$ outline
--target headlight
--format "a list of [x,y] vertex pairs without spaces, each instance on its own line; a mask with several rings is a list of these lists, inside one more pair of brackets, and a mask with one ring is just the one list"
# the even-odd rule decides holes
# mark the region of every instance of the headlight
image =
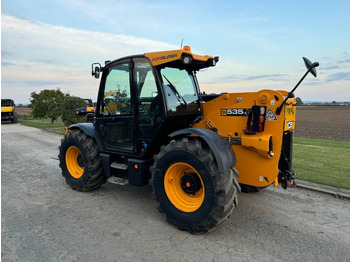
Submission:
[[192,57],[188,56],[184,56],[183,59],[182,58],[184,64],[190,64],[192,61]]

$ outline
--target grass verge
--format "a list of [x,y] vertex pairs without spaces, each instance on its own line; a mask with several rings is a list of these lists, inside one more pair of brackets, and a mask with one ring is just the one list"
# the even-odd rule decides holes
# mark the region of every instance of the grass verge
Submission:
[[312,182],[343,188],[350,189],[350,143],[348,142],[328,140],[303,138],[295,138],[293,148],[293,167],[297,174],[296,178]]
[[31,120],[18,119],[18,122],[23,125],[24,125],[41,129],[52,132],[60,134],[64,134],[64,127],[65,129],[64,123],[60,121],[56,121],[52,124],[51,125],[51,120],[42,119],[42,120],[37,119]]

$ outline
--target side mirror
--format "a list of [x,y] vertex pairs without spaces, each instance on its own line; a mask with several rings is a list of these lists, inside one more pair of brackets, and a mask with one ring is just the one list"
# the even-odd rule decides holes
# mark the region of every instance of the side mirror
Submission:
[[320,65],[319,64],[318,62],[313,63],[308,59],[305,57],[303,57],[304,62],[307,69],[310,70],[311,74],[315,77],[317,76],[316,67]]
[[86,108],[78,108],[75,110],[75,114],[78,116],[82,116],[87,115],[87,111]]
[[97,80],[100,76],[100,73],[102,70],[101,64],[97,63],[93,63],[92,66],[92,73],[91,71],[92,76],[94,76]]
[[293,94],[296,89],[305,78],[310,71],[315,78],[317,75],[316,70],[315,68],[319,66],[319,63],[317,62],[312,63],[310,60],[304,57],[303,58],[304,62],[307,69],[307,71],[304,75],[299,81],[294,88],[290,91],[281,104],[281,105],[278,106],[276,110],[276,114],[279,115],[281,111],[283,106],[289,98],[293,97],[295,95]]

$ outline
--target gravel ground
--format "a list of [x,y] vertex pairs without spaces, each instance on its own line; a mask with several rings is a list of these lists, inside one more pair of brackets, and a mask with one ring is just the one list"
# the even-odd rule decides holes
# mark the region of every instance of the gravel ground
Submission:
[[299,261],[346,261],[350,256],[350,199],[338,199],[333,196],[299,188],[285,191],[281,188],[270,187],[258,193],[239,195],[239,204],[233,215],[225,223],[208,234],[194,235],[178,230],[166,222],[165,215],[158,212],[156,202],[151,199],[151,187],[120,186],[108,183],[98,190],[87,193],[78,192],[70,189],[63,179],[56,159],[61,136],[16,124],[6,124],[1,126],[2,137],[1,142],[1,218],[2,234],[1,249],[2,261],[129,261]]

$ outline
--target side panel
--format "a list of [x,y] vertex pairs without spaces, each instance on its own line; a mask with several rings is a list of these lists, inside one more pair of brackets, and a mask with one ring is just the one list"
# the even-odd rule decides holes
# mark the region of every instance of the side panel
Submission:
[[138,186],[142,186],[146,184],[148,184],[149,179],[151,178],[150,167],[153,162],[153,159],[146,160],[134,159],[128,159],[128,165],[129,181],[131,185]]
[[[239,182],[243,184],[259,187],[265,187],[274,182],[278,175],[279,171],[279,157],[280,159],[284,130],[293,132],[295,115],[288,115],[289,126],[285,122],[286,113],[284,110],[278,117],[275,113],[277,107],[288,93],[284,91],[260,90],[259,92],[245,93],[224,94],[209,101],[203,103],[203,119],[198,123],[194,124],[194,127],[212,129],[217,130],[220,135],[227,138],[231,143],[237,159],[237,163],[236,167],[240,173]],[[246,128],[248,116],[246,112],[255,105],[261,106],[266,108],[264,127],[263,131],[250,134],[243,132]],[[284,107],[286,109],[293,107],[293,112],[295,113],[295,109],[292,104]]]
[[13,112],[14,111],[14,107],[12,106],[2,106],[1,108],[1,112],[4,113]]

